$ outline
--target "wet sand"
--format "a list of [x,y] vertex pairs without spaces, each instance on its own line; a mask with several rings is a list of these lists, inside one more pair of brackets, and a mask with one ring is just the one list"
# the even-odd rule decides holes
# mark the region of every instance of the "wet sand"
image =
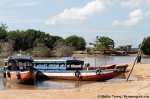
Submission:
[[[132,77],[136,77],[139,79],[135,81],[123,82],[112,82],[114,83],[108,82],[98,82],[84,85],[78,88],[72,89],[65,89],[57,90],[59,89],[48,90],[50,89],[44,90],[17,90],[13,89],[9,90],[10,89],[4,90],[0,90],[0,99],[150,99],[150,63],[139,63],[141,64],[136,64],[132,74]],[[129,64],[128,70],[130,70],[132,65],[133,64]],[[128,75],[127,73],[126,76]]]

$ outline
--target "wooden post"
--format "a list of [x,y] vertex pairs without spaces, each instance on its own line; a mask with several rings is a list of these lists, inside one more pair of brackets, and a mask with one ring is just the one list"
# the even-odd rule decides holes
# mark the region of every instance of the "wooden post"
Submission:
[[96,56],[94,52],[94,56],[95,68],[96,66]]
[[142,45],[141,45],[138,51],[138,55],[136,57],[134,61],[134,63],[130,72],[128,78],[127,76],[126,83],[128,81],[131,74],[134,68],[136,62],[138,58],[141,53],[141,49],[140,51]]
[[104,52],[104,56],[105,66],[105,70],[106,68],[106,60],[105,49]]

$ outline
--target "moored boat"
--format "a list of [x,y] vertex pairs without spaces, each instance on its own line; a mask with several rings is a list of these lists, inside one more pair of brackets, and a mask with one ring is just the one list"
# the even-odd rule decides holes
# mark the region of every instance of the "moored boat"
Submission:
[[119,71],[119,69],[109,69],[103,70],[99,69],[89,70],[85,70],[83,69],[84,61],[78,60],[34,60],[33,65],[34,63],[34,67],[32,67],[38,71],[37,76],[40,80],[41,78],[56,79],[69,80],[73,80],[90,81],[94,81],[92,80],[100,81],[104,81],[112,78],[117,76],[121,74],[122,72]]
[[118,65],[114,64],[113,65],[105,66],[101,67],[103,66],[98,66],[94,67],[88,66],[84,67],[83,70],[92,70],[99,69],[103,70],[108,69],[119,69],[120,72],[126,72],[126,70],[128,66],[127,64],[122,65]]
[[15,56],[9,56],[5,61],[5,65],[3,71],[4,76],[7,80],[19,83],[26,84],[34,84],[35,77],[36,73],[32,68],[33,64],[32,65],[33,60],[32,57],[26,56],[19,55]]

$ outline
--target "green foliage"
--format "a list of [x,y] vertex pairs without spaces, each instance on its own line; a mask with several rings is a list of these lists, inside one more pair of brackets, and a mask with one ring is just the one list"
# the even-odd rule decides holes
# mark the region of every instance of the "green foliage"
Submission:
[[103,36],[101,37],[102,36],[97,36],[96,39],[94,46],[96,50],[106,50],[112,48],[114,48],[114,42],[111,38]]
[[7,29],[6,25],[5,24],[1,24],[0,29],[0,40],[1,42],[6,41],[7,33],[6,29]]
[[19,49],[24,50],[24,44],[25,46],[24,41],[25,37],[24,39],[23,36],[22,36],[24,31],[20,31],[18,30],[16,31],[12,31],[8,32],[7,40],[8,39],[10,43],[11,41],[13,45],[13,49],[16,50],[21,50]]
[[[34,56],[39,56],[41,57],[46,56],[50,56],[52,55],[52,51],[56,56],[70,56],[73,52],[75,50],[85,50],[86,46],[86,42],[85,42],[84,38],[76,36],[76,35],[71,36],[65,39],[65,40],[61,37],[57,36],[53,36],[44,32],[38,30],[30,29],[22,31],[21,30],[17,30],[9,31],[9,32],[5,29],[7,29],[6,25],[2,24],[1,23],[0,30],[0,48],[1,46],[0,54],[4,53],[3,56],[5,55],[6,57],[8,51],[12,53],[15,52],[17,52],[21,50],[24,52],[27,52],[27,50],[29,54],[34,54]],[[3,46],[4,44],[5,46],[4,48]],[[3,47],[3,49],[1,48]],[[51,50],[55,50],[53,51]]]
[[114,48],[115,51],[122,51],[122,49],[118,48]]
[[68,37],[64,40],[73,47],[76,49],[74,50],[85,50],[86,47],[86,43],[84,38],[83,37],[79,37],[75,35]]
[[49,49],[53,49],[54,44],[57,40],[62,39],[63,39],[63,38],[56,36],[52,36],[43,32],[31,29],[26,30],[28,31],[18,31],[20,30],[12,31],[8,32],[8,34],[7,39],[12,42],[13,42],[13,49],[16,51],[21,50],[25,51],[26,50],[31,49],[36,46],[37,46],[38,43],[44,43]]
[[142,52],[147,55],[150,55],[150,36],[145,38],[144,37],[141,47]]
[[52,50],[55,46],[56,45],[54,45],[57,40],[65,41],[64,40],[64,39],[58,36],[51,36],[48,34],[44,35],[46,36],[46,39],[44,41],[45,45]]

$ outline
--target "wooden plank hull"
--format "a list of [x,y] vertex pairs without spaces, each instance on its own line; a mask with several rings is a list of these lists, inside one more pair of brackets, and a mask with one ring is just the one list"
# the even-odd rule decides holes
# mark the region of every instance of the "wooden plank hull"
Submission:
[[123,72],[125,72],[128,66],[129,65],[121,65],[119,66],[115,65],[112,65],[108,66],[106,68],[104,67],[84,67],[83,70],[94,70],[99,69],[103,70],[108,69],[118,69]]
[[112,78],[117,76],[121,74],[122,73],[113,70],[105,71],[106,70],[99,72],[101,73],[98,73],[97,75],[96,70],[90,71],[84,70],[86,71],[80,71],[80,74],[78,75],[76,75],[76,71],[39,71],[39,73],[37,75],[39,79],[44,77],[49,79],[53,79],[68,80],[74,80],[89,81],[104,81],[109,79],[113,79]]
[[35,75],[36,75],[35,71],[6,71],[6,78],[7,80],[19,83],[24,84],[34,84],[35,82],[34,83],[35,79]]

